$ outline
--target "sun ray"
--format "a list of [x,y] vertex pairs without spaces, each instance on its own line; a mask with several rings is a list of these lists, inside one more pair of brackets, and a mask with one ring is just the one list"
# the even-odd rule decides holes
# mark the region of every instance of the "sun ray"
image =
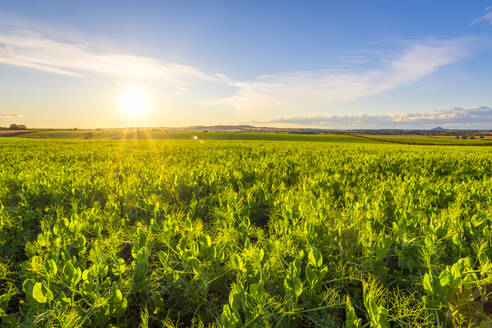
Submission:
[[141,119],[145,116],[149,109],[149,100],[147,95],[145,91],[139,88],[135,87],[129,87],[124,90],[120,95],[118,99],[118,106],[120,110],[126,117],[128,121],[133,121]]

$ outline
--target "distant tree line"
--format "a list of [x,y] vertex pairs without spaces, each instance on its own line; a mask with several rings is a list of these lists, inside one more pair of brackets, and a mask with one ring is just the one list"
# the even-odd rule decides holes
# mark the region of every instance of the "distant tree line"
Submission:
[[455,139],[476,139],[477,135],[480,139],[484,139],[484,134],[472,135],[474,134],[465,134],[461,135],[456,135]]
[[26,130],[27,128],[27,126],[22,124],[11,124],[8,128],[4,127],[0,127],[1,130]]

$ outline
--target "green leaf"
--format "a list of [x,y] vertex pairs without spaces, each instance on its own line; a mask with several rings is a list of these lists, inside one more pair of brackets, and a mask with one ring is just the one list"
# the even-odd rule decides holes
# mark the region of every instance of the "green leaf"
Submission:
[[454,234],[453,234],[452,238],[452,242],[456,245],[458,246],[461,245],[461,238],[460,234],[456,233]]
[[204,237],[204,241],[203,243],[206,247],[210,247],[212,246],[212,242],[210,237],[209,235],[205,235]]
[[284,281],[284,286],[286,290],[286,296],[289,297],[293,297],[297,298],[302,294],[303,290],[303,286],[302,282],[299,278],[295,277],[293,278],[286,278]]
[[249,292],[254,295],[258,294],[259,292],[263,291],[263,287],[258,283],[251,283],[249,287]]
[[244,267],[243,262],[241,258],[238,254],[234,254],[231,259],[233,266],[240,271],[244,271]]
[[190,258],[188,261],[188,266],[189,264],[194,274],[197,276],[201,275],[202,271],[201,270],[202,268],[201,263],[198,259],[194,258]]
[[243,306],[245,296],[243,287],[240,285],[235,285],[231,290],[229,294],[229,305],[236,318],[240,319],[240,310]]
[[4,315],[7,308],[9,302],[11,298],[11,296],[9,293],[5,293],[1,295],[0,296],[0,318]]
[[315,267],[319,267],[321,266],[323,262],[323,258],[321,253],[315,248],[314,247],[310,249],[308,256],[308,263],[313,266]]
[[26,295],[32,295],[32,291],[33,287],[36,282],[34,279],[27,279],[23,282],[22,289]]
[[77,240],[79,248],[83,248],[84,247],[86,243],[86,239],[83,235],[79,235],[77,238]]
[[49,289],[43,284],[39,282],[36,282],[33,287],[32,291],[32,295],[33,299],[37,301],[39,303],[45,303],[52,299],[53,299],[53,295],[50,289]]
[[451,270],[450,270],[454,278],[456,279],[460,278],[464,270],[464,263],[462,259],[461,259],[456,262],[456,263],[452,265]]
[[381,328],[390,328],[389,321],[388,323],[387,316],[387,309],[382,306],[379,306],[378,308],[377,323],[376,327]]
[[116,289],[115,292],[114,296],[114,300],[119,303],[121,303],[123,301],[123,297],[122,293],[120,289]]
[[432,283],[431,279],[432,279],[429,274],[425,274],[423,280],[423,284],[424,290],[427,294],[431,295],[433,292]]
[[63,270],[63,274],[66,280],[66,281],[70,282],[71,285],[74,286],[79,282],[82,277],[82,272],[80,268],[78,268],[74,267],[72,263],[69,260],[64,266]]
[[63,303],[70,304],[72,302],[71,298],[67,297],[62,297],[61,300]]
[[115,276],[119,276],[126,272],[127,267],[125,262],[124,259],[120,258],[115,262],[117,263],[113,263],[111,271]]
[[82,275],[82,279],[85,281],[89,281],[89,279],[90,279],[92,275],[90,270],[88,269],[87,269],[83,271]]
[[443,287],[450,286],[453,282],[453,276],[449,271],[445,270],[441,272],[441,273],[439,276],[440,285]]
[[58,270],[56,262],[52,259],[47,259],[45,262],[45,268],[48,273],[53,276],[57,276],[56,275],[58,271]]
[[346,319],[345,321],[344,328],[357,328],[361,326],[361,319],[357,318],[356,313],[355,315],[355,310],[352,305],[349,296],[346,296]]
[[71,262],[67,262],[64,266],[63,269],[63,273],[65,277],[67,280],[71,280],[74,274],[75,268]]
[[305,272],[306,274],[306,278],[311,287],[312,288],[316,287],[315,286],[319,281],[318,276],[319,278],[318,269],[310,265],[308,265]]
[[221,324],[226,328],[233,328],[240,327],[241,323],[240,319],[231,311],[230,307],[227,304],[223,306],[223,311],[221,317]]

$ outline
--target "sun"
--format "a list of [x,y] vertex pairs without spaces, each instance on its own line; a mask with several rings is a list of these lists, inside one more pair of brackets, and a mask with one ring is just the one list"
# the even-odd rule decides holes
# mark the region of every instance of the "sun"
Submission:
[[146,93],[142,89],[136,88],[126,88],[120,95],[118,99],[118,104],[119,108],[127,117],[131,118],[135,118],[143,116],[148,110],[149,106],[149,101]]

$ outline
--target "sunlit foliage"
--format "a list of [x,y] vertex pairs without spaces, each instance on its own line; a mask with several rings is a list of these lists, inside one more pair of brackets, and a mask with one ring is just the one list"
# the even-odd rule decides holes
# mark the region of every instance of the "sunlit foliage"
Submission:
[[65,141],[6,139],[0,141],[0,319],[4,327],[315,327],[491,327],[492,150],[486,147],[448,147],[375,144],[238,141]]

